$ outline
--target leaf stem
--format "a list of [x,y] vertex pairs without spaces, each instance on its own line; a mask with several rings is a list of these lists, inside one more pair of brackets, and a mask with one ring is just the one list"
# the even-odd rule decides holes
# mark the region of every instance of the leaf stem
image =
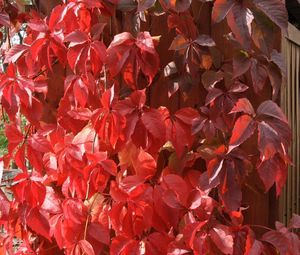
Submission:
[[270,231],[272,231],[275,230],[268,227],[260,225],[251,224],[250,227],[254,227],[264,229]]

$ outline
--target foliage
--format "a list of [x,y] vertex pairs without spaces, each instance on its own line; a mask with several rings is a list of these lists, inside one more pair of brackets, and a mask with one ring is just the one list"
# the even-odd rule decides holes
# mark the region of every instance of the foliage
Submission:
[[[235,52],[231,59],[225,59],[218,47],[222,47],[208,35],[200,33],[193,16],[191,1],[176,1],[162,0],[138,1],[138,5],[124,7],[123,1],[111,0],[68,0],[54,8],[49,16],[44,18],[35,10],[25,14],[18,11],[17,4],[2,5],[0,24],[17,30],[23,22],[27,24],[26,35],[22,45],[7,46],[4,53],[7,70],[0,76],[0,100],[9,120],[4,126],[8,142],[8,154],[1,159],[5,167],[13,160],[22,171],[8,188],[13,192],[14,200],[8,200],[3,192],[0,193],[1,219],[5,232],[2,236],[3,250],[9,254],[124,254],[248,254],[300,254],[300,243],[297,236],[290,230],[300,227],[299,216],[295,215],[287,228],[277,222],[277,230],[269,230],[259,239],[249,225],[243,225],[242,188],[249,174],[257,172],[267,192],[275,183],[278,195],[285,183],[289,159],[287,152],[291,135],[287,120],[276,102],[285,70],[281,55],[273,47],[273,33],[276,26],[284,31],[287,26],[287,13],[281,0],[255,0],[251,1],[217,0],[213,3],[212,20],[217,23],[226,21],[231,33],[227,37]],[[174,111],[169,107],[152,107],[149,102],[153,86],[169,86],[170,98],[180,94],[191,96],[187,85],[198,86],[201,79],[203,103],[196,108],[184,107]],[[177,34],[168,49],[174,53],[173,60],[165,67],[156,49],[160,45],[159,38],[152,35],[141,25],[158,14],[166,17],[169,30]],[[117,8],[131,10],[137,26],[118,24]],[[254,101],[255,96],[271,88],[272,100]],[[18,238],[22,244],[15,250],[12,242]],[[201,0],[201,5],[210,5],[211,0]],[[64,89],[58,80],[64,80]],[[24,115],[28,122],[20,121]]]

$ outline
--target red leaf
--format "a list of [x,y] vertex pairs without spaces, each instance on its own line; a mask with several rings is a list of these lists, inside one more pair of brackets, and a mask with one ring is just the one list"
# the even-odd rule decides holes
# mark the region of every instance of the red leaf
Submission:
[[139,244],[136,240],[132,240],[127,237],[125,237],[120,235],[114,238],[113,238],[110,249],[110,252],[111,254],[124,255],[139,254]]
[[243,115],[236,120],[229,143],[229,147],[228,152],[229,152],[243,143],[250,137],[251,137],[255,130],[256,126],[255,120],[254,122],[251,116],[245,115]]
[[261,156],[263,160],[267,160],[271,158],[280,150],[281,146],[281,142],[280,138],[279,133],[264,121],[263,121],[258,124],[258,148],[261,153]]
[[83,253],[84,254],[91,255],[95,255],[95,254],[94,250],[92,246],[88,241],[84,240],[80,240],[79,243],[78,243]]
[[109,229],[104,227],[105,226],[95,223],[90,223],[88,226],[88,231],[87,233],[88,237],[92,238],[98,242],[108,245],[110,241]]
[[234,6],[235,2],[236,1],[230,0],[216,0],[214,3],[212,14],[212,20],[214,23],[218,23],[224,19],[227,15],[231,8]]
[[15,155],[15,162],[19,168],[23,170],[23,172],[27,172],[27,168],[25,162],[25,147],[23,144],[23,146],[19,148]]
[[[2,189],[0,191],[0,220],[1,224],[3,224],[7,221],[8,221],[10,214],[10,203]],[[1,164],[0,162],[0,166],[1,168]]]
[[264,248],[263,244],[262,243],[262,242],[255,240],[252,246],[248,252],[247,255],[259,255],[263,254]]
[[193,142],[194,138],[191,133],[193,121],[200,115],[194,109],[190,108],[183,108],[179,110],[172,116],[170,116],[166,108],[160,110],[164,111],[165,118],[166,132],[166,136],[167,140],[171,141],[179,158],[181,158],[184,152],[186,147],[189,149]]
[[293,251],[291,250],[290,243],[288,239],[283,233],[276,231],[269,231],[262,236],[261,240],[269,243],[273,245],[280,253],[281,254],[293,254]]
[[240,98],[235,104],[230,113],[238,113],[240,112],[248,114],[251,116],[254,116],[255,114],[253,107],[249,100],[246,98]]
[[137,157],[135,162],[133,162],[133,165],[137,175],[146,179],[151,177],[155,175],[156,169],[156,162],[152,156],[148,153],[141,149],[140,150]]
[[10,27],[11,24],[9,15],[5,12],[2,11],[0,14],[0,24],[7,27]]
[[26,174],[20,174],[15,177],[14,182],[16,183],[13,187],[14,195],[16,199],[20,202],[26,201],[32,208],[34,207],[41,206],[43,203],[45,199],[46,193],[46,188],[41,182],[37,180],[36,181],[34,177],[28,178],[30,177]]
[[[244,174],[238,173],[240,167],[246,168],[245,167],[245,165],[237,165],[237,161],[230,160],[226,160],[224,163],[223,170],[220,174],[220,181],[219,192],[223,202],[225,204],[226,208],[230,210],[231,211],[238,211],[240,207],[242,199],[242,194],[239,177],[240,178],[244,178],[242,176],[238,176],[238,174],[242,175]],[[243,170],[246,172],[246,169]],[[245,172],[244,175],[246,175]]]
[[217,179],[222,169],[224,161],[220,159],[216,158],[215,158],[211,160],[210,160],[207,166],[207,169],[209,178],[209,182],[213,182],[216,178]]
[[233,240],[233,236],[229,228],[223,225],[216,225],[209,233],[211,238],[216,245],[223,253],[228,254],[232,254],[233,252],[233,244],[234,244]]
[[8,140],[8,151],[11,153],[23,140],[23,135],[21,131],[18,126],[14,125],[15,124],[5,125],[5,134]]
[[75,99],[79,104],[81,107],[85,107],[86,103],[87,103],[88,95],[88,89],[87,87],[81,79],[76,79],[73,86],[73,90],[75,98]]
[[50,229],[49,223],[48,221],[44,214],[40,212],[41,211],[37,208],[32,208],[26,218],[26,222],[29,227],[35,232],[40,235],[46,238],[50,241],[51,241],[50,234],[49,235]]
[[[170,174],[165,176],[164,176],[163,180],[166,187],[169,191],[173,192],[173,193],[177,199],[182,205],[186,205],[187,195],[188,197],[188,191],[187,186],[185,182],[180,176],[172,174]],[[169,199],[170,197],[170,192],[168,195]]]
[[107,50],[108,57],[107,62],[111,75],[115,76],[122,72],[125,81],[131,88],[136,89],[137,87],[138,77],[141,71],[148,79],[150,85],[153,79],[157,72],[159,68],[159,57],[154,47],[154,43],[152,38],[148,32],[141,32],[138,34],[136,39],[132,37],[132,35],[125,31],[124,33],[116,35]]
[[15,63],[22,55],[28,51],[29,47],[29,46],[22,44],[18,44],[16,45],[15,45],[6,53],[5,58],[5,63]]
[[265,186],[265,190],[268,191],[273,185],[275,181],[276,183],[276,187],[277,195],[279,195],[283,186],[284,186],[287,176],[287,166],[283,160],[277,155],[269,159],[262,162],[259,166],[257,170],[261,179],[263,182]]

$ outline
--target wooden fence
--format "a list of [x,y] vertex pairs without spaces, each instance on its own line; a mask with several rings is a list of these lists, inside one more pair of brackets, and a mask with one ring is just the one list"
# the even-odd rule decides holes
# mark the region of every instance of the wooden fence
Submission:
[[297,213],[300,214],[300,31],[290,24],[289,23],[288,34],[282,38],[282,51],[285,57],[287,68],[287,73],[285,83],[282,89],[281,98],[281,106],[286,114],[290,123],[292,130],[292,141],[290,150],[290,154],[293,164],[289,169],[286,186],[282,192],[279,205],[279,220],[282,222],[287,224],[293,213]]

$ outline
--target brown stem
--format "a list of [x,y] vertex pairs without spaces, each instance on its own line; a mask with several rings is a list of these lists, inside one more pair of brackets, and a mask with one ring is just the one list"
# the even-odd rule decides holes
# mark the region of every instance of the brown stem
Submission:
[[100,193],[96,193],[89,209],[89,211],[86,219],[84,233],[84,240],[86,240],[87,233],[87,229],[89,222],[90,214],[95,202],[97,197],[99,194]]

